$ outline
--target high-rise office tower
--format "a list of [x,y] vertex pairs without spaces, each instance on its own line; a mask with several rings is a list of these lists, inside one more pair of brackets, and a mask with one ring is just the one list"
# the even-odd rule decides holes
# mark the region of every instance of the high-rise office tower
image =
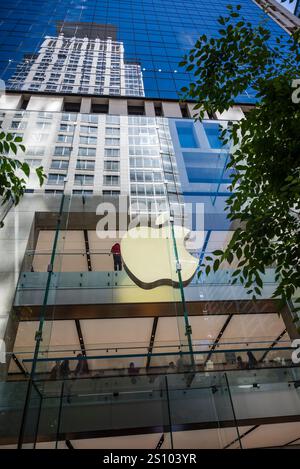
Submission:
[[[16,0],[1,8],[0,41],[0,73],[8,88],[0,98],[1,128],[22,137],[27,151],[20,156],[33,168],[42,165],[48,177],[41,189],[32,172],[24,197],[17,207],[5,206],[1,212],[0,249],[3,260],[0,267],[0,447],[95,448],[249,448],[298,444],[300,436],[299,401],[300,368],[291,361],[291,341],[299,335],[287,304],[282,308],[272,296],[276,284],[274,268],[266,269],[262,296],[255,303],[242,284],[229,285],[233,267],[227,264],[207,277],[198,277],[199,265],[207,254],[226,245],[237,227],[226,219],[225,202],[230,192],[230,174],[226,168],[231,149],[221,144],[218,129],[244,117],[257,100],[250,89],[238,97],[234,106],[226,112],[206,115],[202,122],[193,121],[193,102],[180,102],[178,92],[193,78],[177,65],[203,32],[212,37],[218,33],[218,15],[226,16],[226,4],[242,4],[242,12],[254,25],[269,18],[271,47],[281,33],[287,38],[297,19],[290,25],[268,15],[253,0],[130,0]],[[179,229],[184,220],[186,230]]]

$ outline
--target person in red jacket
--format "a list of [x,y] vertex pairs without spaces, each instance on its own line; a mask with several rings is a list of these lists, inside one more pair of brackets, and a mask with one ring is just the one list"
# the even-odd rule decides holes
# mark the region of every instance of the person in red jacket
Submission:
[[114,265],[114,270],[117,271],[117,270],[121,271],[122,269],[121,251],[119,243],[116,243],[112,246],[111,251],[112,255],[113,253]]

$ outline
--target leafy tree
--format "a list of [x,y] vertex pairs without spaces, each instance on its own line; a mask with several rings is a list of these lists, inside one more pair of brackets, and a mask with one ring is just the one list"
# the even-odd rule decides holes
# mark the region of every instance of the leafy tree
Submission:
[[[16,155],[19,150],[25,152],[25,147],[22,143],[22,138],[18,136],[14,136],[13,134],[2,131],[0,133],[0,194],[2,205],[11,200],[16,205],[18,204],[26,189],[26,178],[28,178],[30,174],[30,166],[25,162],[23,162],[11,155]],[[37,167],[36,172],[41,186],[42,185],[45,177],[42,167]]]
[[228,17],[219,17],[220,28],[218,37],[210,38],[203,34],[180,64],[195,77],[188,87],[182,89],[183,98],[196,101],[194,119],[203,119],[205,112],[226,111],[235,103],[238,96],[250,89],[257,95],[258,102],[241,121],[231,123],[228,130],[219,131],[225,145],[230,140],[233,144],[232,154],[228,166],[231,172],[230,195],[225,203],[229,219],[239,225],[226,248],[214,252],[213,257],[207,256],[202,265],[208,274],[212,270],[217,271],[224,261],[236,265],[232,277],[232,284],[239,282],[245,286],[254,299],[260,294],[263,286],[263,275],[267,267],[274,266],[277,285],[273,296],[285,302],[295,296],[300,285],[300,79],[300,58],[299,31],[287,40],[286,33],[273,41],[265,19],[255,27],[240,14],[241,6],[228,6]]

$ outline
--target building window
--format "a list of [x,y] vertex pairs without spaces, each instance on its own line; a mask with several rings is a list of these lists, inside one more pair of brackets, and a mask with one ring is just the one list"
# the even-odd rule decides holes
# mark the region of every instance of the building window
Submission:
[[77,174],[76,173],[74,180],[75,184],[80,185],[93,185],[94,181],[94,177],[93,175]]
[[109,160],[111,161],[104,161],[104,170],[107,171],[112,171],[116,172],[120,170],[120,163],[119,161],[115,161]]
[[26,156],[44,156],[45,152],[45,147],[29,147],[26,151]]
[[71,113],[63,113],[62,116],[62,120],[64,121],[68,121],[75,122],[77,119],[77,114]]
[[63,184],[66,176],[64,174],[50,173],[49,174],[47,180],[47,184],[51,185],[58,184]]
[[222,141],[220,137],[221,132],[220,125],[217,123],[203,123],[203,125],[209,144],[212,149],[218,149],[223,147],[224,146]]
[[105,138],[105,145],[112,146],[119,146],[120,144],[120,139],[118,138]]
[[105,157],[119,157],[120,155],[120,149],[116,148],[105,148]]
[[73,86],[64,85],[63,84],[61,88],[63,92],[72,92],[73,90]]
[[55,146],[54,155],[57,156],[70,156],[71,152],[71,147],[65,147],[57,146],[56,148]]
[[12,121],[11,126],[11,128],[16,129],[26,129],[27,123],[28,122],[16,121]]
[[144,106],[134,106],[128,105],[128,115],[132,115],[143,116],[145,115],[145,111]]
[[53,114],[48,112],[47,112],[42,111],[38,112],[38,118],[47,119],[51,119],[53,118]]
[[[69,112],[80,112],[81,103],[79,101],[78,103],[74,102],[64,102],[64,111]],[[74,84],[74,80],[76,78],[71,76],[67,78],[67,75],[65,75],[64,83]],[[71,87],[72,89],[74,88],[72,87]]]
[[74,130],[74,125],[64,124],[60,124],[60,131],[69,132],[73,132]]
[[95,162],[94,161],[84,160],[77,160],[76,167],[76,169],[87,170],[94,170],[95,166]]
[[120,123],[120,116],[108,115],[106,117],[106,123],[108,124],[112,124],[119,125]]
[[183,118],[189,118],[192,116],[190,116],[188,108],[187,103],[181,103],[180,106],[181,113]]
[[[20,119],[24,117],[28,117],[28,112],[23,111],[19,111],[15,113],[13,117],[16,119]],[[3,117],[5,116],[5,114],[2,116],[0,117]]]
[[81,125],[80,128],[80,132],[85,133],[97,133],[97,127],[93,126],[91,126]]
[[177,131],[180,144],[181,147],[186,148],[198,148],[199,146],[197,142],[196,137],[194,131],[194,126],[193,122],[176,122]]
[[39,90],[41,85],[37,84],[30,84],[29,89],[33,91],[37,91]]
[[76,189],[72,191],[73,195],[93,195],[93,190],[78,190]]
[[102,113],[107,114],[108,112],[108,104],[101,103],[101,104],[96,103],[92,103],[91,110],[94,113]]
[[30,167],[34,168],[38,167],[42,164],[42,160],[40,159],[24,159],[24,162],[28,164]]
[[47,129],[51,126],[51,122],[37,122],[36,125],[37,128],[40,129]]
[[155,116],[160,117],[162,117],[163,116],[162,103],[154,103]]
[[68,143],[72,143],[73,137],[72,135],[65,135],[59,134],[57,138],[58,143],[59,142]]
[[120,195],[120,191],[116,190],[103,190],[102,193],[104,196],[116,196]]
[[106,127],[106,135],[109,136],[119,136],[120,134],[120,128],[116,127]]
[[84,122],[96,124],[98,123],[98,117],[97,115],[89,114],[82,114],[81,117],[81,121]]
[[69,165],[69,161],[65,160],[53,160],[51,164],[51,169],[60,169],[67,170]]
[[103,183],[104,185],[113,186],[118,186],[120,184],[120,180],[119,176],[111,175],[104,175],[103,179]]
[[45,193],[52,194],[63,194],[64,191],[62,190],[51,189],[47,189],[46,188]]
[[85,136],[80,136],[80,144],[85,144],[96,145],[97,143],[97,137]]
[[96,148],[84,147],[79,147],[78,154],[80,156],[84,156],[95,157],[96,155]]

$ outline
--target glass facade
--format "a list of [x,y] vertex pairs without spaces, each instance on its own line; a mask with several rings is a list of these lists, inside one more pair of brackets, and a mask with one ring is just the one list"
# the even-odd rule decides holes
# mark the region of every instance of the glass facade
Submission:
[[[226,15],[228,0],[188,0],[183,3],[178,0],[30,0],[14,0],[1,5],[0,40],[1,61],[0,66],[0,76],[6,83],[7,88],[35,91],[108,95],[144,96],[154,98],[177,98],[179,90],[191,80],[191,76],[178,67],[183,55],[193,46],[199,35],[204,33],[209,37],[218,35],[218,26],[217,19],[219,15]],[[251,0],[230,0],[232,5],[242,4],[242,12],[252,24],[257,24],[265,13]],[[269,24],[273,34],[271,41],[278,35],[284,33],[278,24],[270,19]],[[253,102],[253,96],[249,93],[239,98],[244,102]]]

